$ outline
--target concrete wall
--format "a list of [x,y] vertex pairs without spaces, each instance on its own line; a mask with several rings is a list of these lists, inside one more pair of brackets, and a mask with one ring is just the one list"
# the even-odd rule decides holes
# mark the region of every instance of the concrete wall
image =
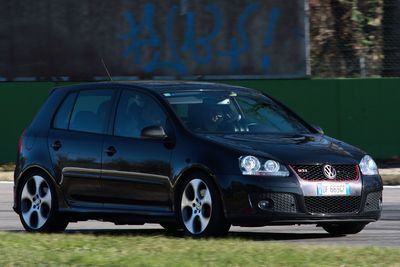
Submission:
[[142,0],[138,1],[114,0],[81,0],[77,1],[51,0],[32,1],[28,0],[0,0],[0,80],[12,81],[23,78],[34,78],[40,80],[59,80],[88,81],[107,75],[101,62],[102,57],[114,76],[138,76],[147,78],[157,75],[189,76],[194,75],[256,75],[264,77],[305,77],[307,60],[306,45],[308,41],[306,27],[305,0],[284,1],[280,0],[257,1],[253,0],[204,0],[200,1],[178,0]]
[[[326,79],[304,80],[258,80],[226,81],[224,82],[241,85],[261,90],[280,100],[297,112],[308,121],[321,126],[328,135],[345,141],[360,147],[375,157],[380,159],[391,158],[400,154],[400,120],[398,111],[400,99],[400,91],[397,87],[400,83],[400,79],[395,78],[391,79]],[[56,84],[51,82],[8,82],[0,84],[0,111],[1,117],[0,140],[0,163],[15,161],[18,138],[24,127],[28,125],[32,118],[46,98],[49,91]]]

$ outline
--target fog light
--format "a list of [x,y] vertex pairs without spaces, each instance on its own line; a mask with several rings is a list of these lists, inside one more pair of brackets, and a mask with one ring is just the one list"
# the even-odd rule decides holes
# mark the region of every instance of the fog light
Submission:
[[266,200],[262,200],[258,202],[258,207],[263,210],[269,210],[273,208],[274,204],[273,200],[269,199],[264,199]]

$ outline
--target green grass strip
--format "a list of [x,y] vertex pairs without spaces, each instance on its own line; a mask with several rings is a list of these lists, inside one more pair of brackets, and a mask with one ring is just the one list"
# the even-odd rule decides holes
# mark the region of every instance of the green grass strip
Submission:
[[0,232],[0,266],[139,266],[269,266],[400,266],[400,248],[393,248],[307,245],[288,243],[282,243],[235,238],[205,239],[198,240],[189,238],[152,235],[115,235],[69,234],[37,234]]

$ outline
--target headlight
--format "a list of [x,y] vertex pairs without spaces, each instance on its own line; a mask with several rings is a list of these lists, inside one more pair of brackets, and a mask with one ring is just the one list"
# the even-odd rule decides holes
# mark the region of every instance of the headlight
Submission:
[[289,172],[287,168],[284,166],[273,160],[267,160],[267,161],[263,163],[262,167],[259,159],[253,156],[244,156],[239,159],[240,170],[241,169],[243,175],[247,175],[270,176],[289,176]]
[[245,156],[240,159],[240,167],[244,175],[245,174],[250,174],[258,172],[260,168],[260,162],[256,157],[252,156]]
[[268,160],[264,163],[264,167],[265,171],[270,173],[274,173],[278,172],[280,168],[280,164],[277,162],[273,160]]
[[378,168],[374,160],[368,155],[367,155],[363,157],[359,164],[360,169],[362,174],[365,175],[378,175]]

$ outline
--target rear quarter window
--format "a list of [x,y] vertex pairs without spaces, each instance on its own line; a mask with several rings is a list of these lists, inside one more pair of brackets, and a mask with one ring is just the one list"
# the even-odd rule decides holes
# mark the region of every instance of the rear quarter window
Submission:
[[53,123],[53,128],[60,129],[68,129],[69,123],[70,118],[72,110],[77,94],[78,93],[70,93],[64,100],[60,106],[54,118]]

